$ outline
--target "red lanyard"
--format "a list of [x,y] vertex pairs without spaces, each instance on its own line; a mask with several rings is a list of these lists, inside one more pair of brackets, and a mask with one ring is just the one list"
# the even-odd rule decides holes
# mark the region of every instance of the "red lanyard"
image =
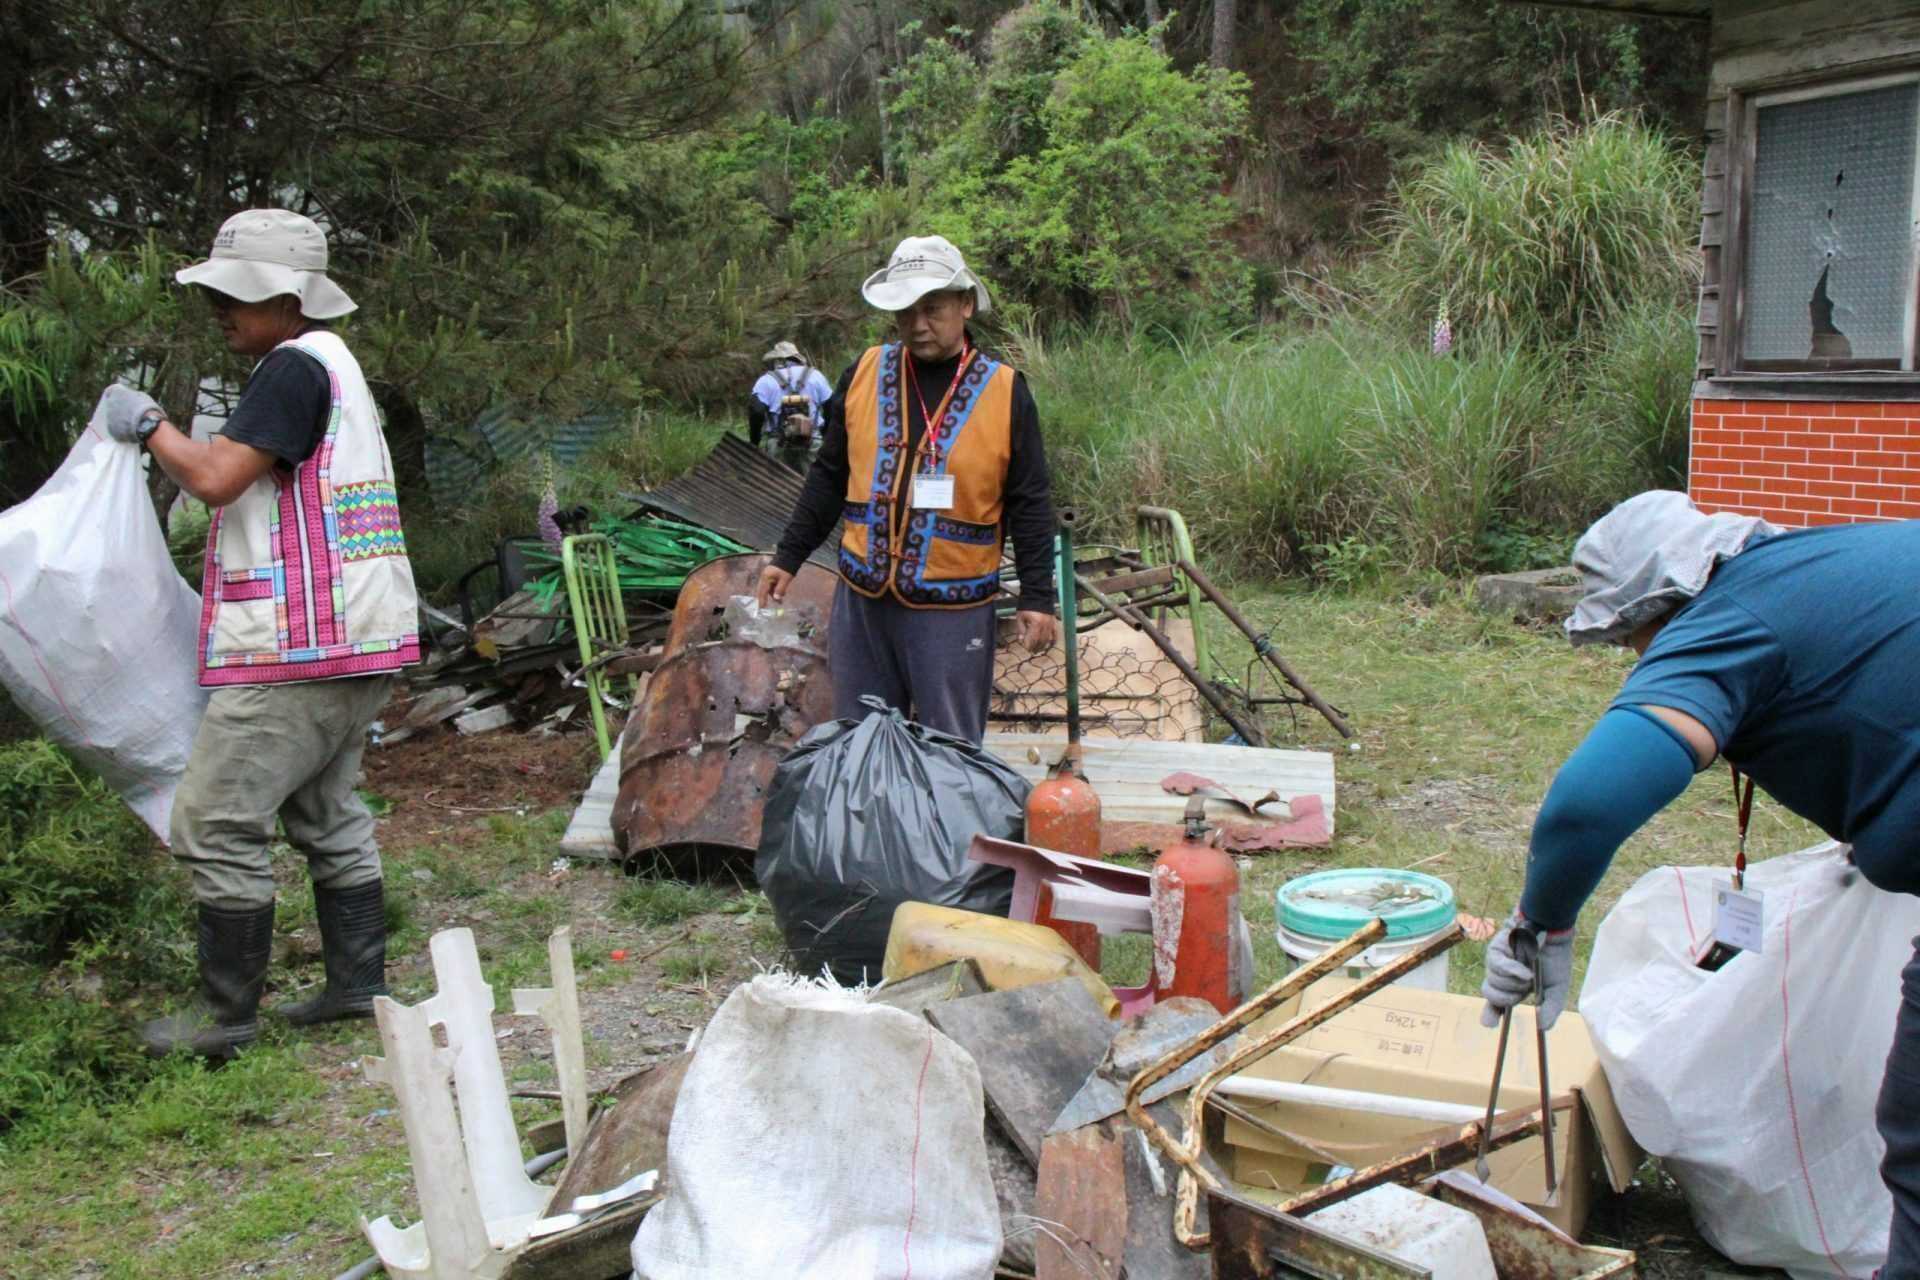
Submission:
[[911,385],[922,412],[924,429],[920,450],[929,453],[928,474],[938,473],[940,463],[940,443],[948,407],[970,363],[972,352],[970,343],[963,341],[953,378],[940,401],[937,414],[930,413],[913,371],[913,361],[910,353],[902,351],[907,382]]
[[1744,874],[1746,867],[1746,844],[1753,799],[1754,781],[1750,776],[1746,777],[1743,791],[1741,770],[1730,763],[1737,812],[1738,838],[1734,874],[1734,888],[1744,889]]

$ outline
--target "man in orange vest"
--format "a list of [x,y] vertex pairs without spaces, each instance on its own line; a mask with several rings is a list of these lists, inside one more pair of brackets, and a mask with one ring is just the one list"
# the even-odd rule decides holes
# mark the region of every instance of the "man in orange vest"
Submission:
[[930,236],[906,238],[861,290],[868,303],[895,316],[897,341],[870,348],[843,374],[826,409],[825,436],[787,528],[757,587],[760,605],[781,601],[801,564],[845,516],[829,645],[837,718],[859,719],[863,695],[876,695],[918,722],[977,744],[983,737],[994,666],[995,614],[1003,542],[1011,534],[1018,577],[1017,639],[1035,653],[1055,644],[1053,510],[1037,411],[1023,376],[976,346],[967,321],[989,309],[988,293],[949,241]]

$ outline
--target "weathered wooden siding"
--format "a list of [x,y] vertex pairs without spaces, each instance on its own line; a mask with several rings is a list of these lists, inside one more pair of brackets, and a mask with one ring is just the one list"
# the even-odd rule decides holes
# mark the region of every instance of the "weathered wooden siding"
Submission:
[[1722,341],[1727,250],[1736,231],[1742,167],[1735,159],[1741,146],[1740,123],[1731,113],[1741,94],[1920,67],[1920,3],[1903,0],[1714,0],[1711,43],[1713,62],[1706,118],[1707,149],[1703,168],[1701,226],[1703,274],[1698,313],[1700,378],[1711,376],[1723,364]]

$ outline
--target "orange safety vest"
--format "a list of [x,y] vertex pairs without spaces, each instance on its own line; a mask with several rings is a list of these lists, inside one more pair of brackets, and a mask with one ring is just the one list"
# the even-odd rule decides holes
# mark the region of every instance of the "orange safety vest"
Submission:
[[[904,457],[907,430],[901,344],[891,343],[865,351],[849,384],[845,414],[849,468],[839,569],[851,589],[872,599],[889,595],[915,608],[963,608],[989,601],[997,594],[1003,541],[1002,498],[1011,445],[1012,368],[975,350],[949,401],[938,459],[931,458],[923,444],[913,460]],[[944,510],[906,506],[897,520],[895,496],[914,470],[952,475],[955,489],[952,507]]]

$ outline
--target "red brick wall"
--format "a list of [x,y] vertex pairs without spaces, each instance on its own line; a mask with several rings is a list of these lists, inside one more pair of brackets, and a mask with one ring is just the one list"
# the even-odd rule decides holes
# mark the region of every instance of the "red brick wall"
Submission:
[[1688,492],[1703,510],[1757,515],[1791,527],[1920,517],[1920,403],[1744,401],[1696,399],[1693,406]]

